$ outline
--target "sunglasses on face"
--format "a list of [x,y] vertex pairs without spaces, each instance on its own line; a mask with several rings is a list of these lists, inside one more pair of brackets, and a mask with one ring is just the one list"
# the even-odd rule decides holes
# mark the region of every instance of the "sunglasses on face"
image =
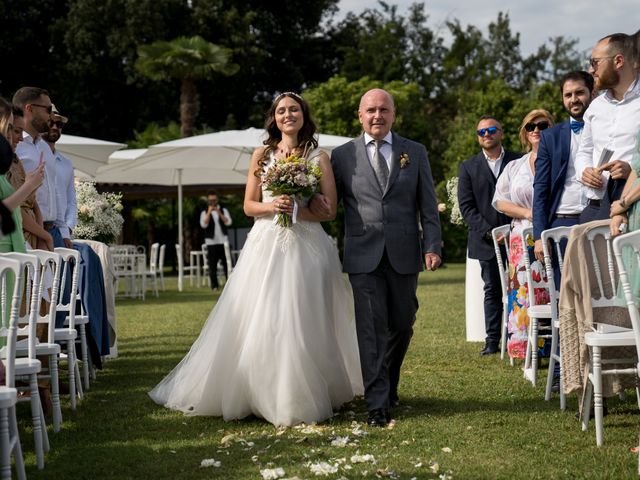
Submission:
[[493,135],[499,130],[499,128],[495,126],[490,127],[477,130],[476,134],[480,137],[484,137],[486,134]]
[[35,104],[30,104],[30,105],[38,107],[43,108],[46,110],[49,115],[51,115],[52,111],[52,105],[46,106],[47,105]]
[[65,124],[61,121],[60,120],[56,121],[50,121],[49,123],[50,127],[56,126],[58,129],[62,129],[64,125]]
[[540,121],[542,122],[534,123],[532,122],[525,124],[524,128],[526,132],[533,132],[536,128],[540,131],[542,131],[548,128],[549,128],[549,122],[547,121]]

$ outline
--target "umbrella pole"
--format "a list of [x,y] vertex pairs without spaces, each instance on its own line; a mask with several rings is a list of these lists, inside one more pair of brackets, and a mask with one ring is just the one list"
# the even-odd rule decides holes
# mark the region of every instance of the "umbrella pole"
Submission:
[[183,256],[183,261],[179,263],[178,282],[178,289],[181,293],[183,291],[184,273],[184,259],[183,236],[183,232],[182,228],[183,224],[183,202],[182,179],[182,169],[177,169],[178,181],[178,242],[181,253]]

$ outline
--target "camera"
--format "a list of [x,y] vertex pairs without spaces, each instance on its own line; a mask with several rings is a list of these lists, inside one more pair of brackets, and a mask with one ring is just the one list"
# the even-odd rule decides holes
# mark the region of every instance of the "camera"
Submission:
[[215,206],[213,207],[217,206],[218,202],[217,200],[209,200],[208,203],[211,206]]

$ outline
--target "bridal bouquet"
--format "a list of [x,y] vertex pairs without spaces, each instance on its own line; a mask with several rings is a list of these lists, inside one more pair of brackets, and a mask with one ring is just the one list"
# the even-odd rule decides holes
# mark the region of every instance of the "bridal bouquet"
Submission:
[[82,181],[76,184],[76,190],[78,209],[78,223],[73,232],[77,238],[96,240],[105,243],[114,243],[121,231],[124,222],[121,213],[123,207],[121,201],[122,195],[113,193],[98,193],[93,182]]
[[[267,190],[276,195],[291,195],[299,198],[312,196],[317,190],[322,173],[320,167],[316,164],[309,161],[304,156],[299,156],[292,154],[285,158],[277,159],[265,170],[261,177],[261,181]],[[291,227],[295,222],[295,208],[293,217],[286,213],[279,213],[276,217],[276,223],[283,227]]]

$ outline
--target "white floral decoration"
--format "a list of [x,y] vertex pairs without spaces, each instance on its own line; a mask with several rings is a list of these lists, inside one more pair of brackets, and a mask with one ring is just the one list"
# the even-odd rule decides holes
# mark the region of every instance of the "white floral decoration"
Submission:
[[464,225],[464,220],[461,213],[459,208],[458,197],[458,177],[453,177],[447,180],[446,187],[449,202],[452,206],[451,209],[450,220],[452,224],[457,225]]
[[86,181],[76,183],[76,192],[78,208],[78,223],[73,232],[76,238],[96,240],[106,243],[113,243],[120,234],[124,221],[120,212],[122,211],[121,194],[109,193],[98,193],[94,182]]

